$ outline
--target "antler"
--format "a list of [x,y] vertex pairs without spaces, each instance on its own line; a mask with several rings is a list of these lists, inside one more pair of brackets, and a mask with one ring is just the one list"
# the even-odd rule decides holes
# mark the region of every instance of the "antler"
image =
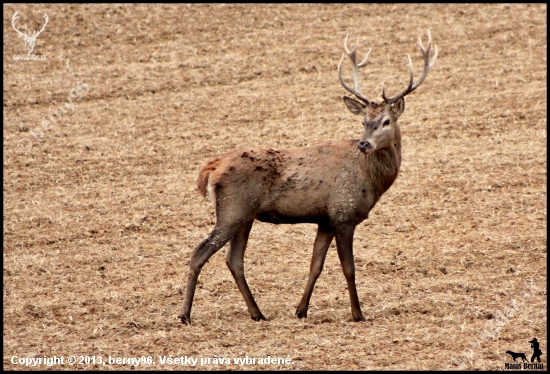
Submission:
[[410,73],[410,79],[408,87],[401,93],[393,97],[388,99],[385,95],[385,91],[383,86],[382,97],[386,103],[391,104],[397,101],[398,99],[403,97],[412,92],[421,85],[427,76],[430,69],[434,66],[438,56],[437,46],[434,44],[435,51],[431,61],[429,61],[429,55],[432,41],[430,32],[428,29],[427,33],[428,37],[428,44],[426,49],[424,49],[420,36],[418,39],[418,46],[423,55],[424,59],[424,69],[422,75],[418,81],[413,84],[413,68],[411,59],[409,54],[407,54],[408,60],[408,65]]
[[[360,83],[358,75],[358,69],[365,66],[373,48],[372,46],[366,55],[366,56],[362,62],[358,64],[356,62],[356,53],[358,44],[358,40],[353,51],[349,51],[347,44],[348,34],[344,41],[344,47],[345,55],[344,52],[338,66],[339,78],[340,82],[345,89],[367,104],[368,105],[370,104],[369,100],[364,97],[361,91]],[[341,65],[346,53],[350,59],[352,63],[354,84],[354,89],[347,86],[342,77]]]
[[27,38],[38,37],[44,30],[48,22],[49,18],[47,14],[44,14],[44,17],[45,21],[40,31],[36,32],[35,30],[32,36],[27,35],[26,31],[25,29],[25,33],[19,31],[19,27],[16,27],[15,24],[18,18],[19,18],[18,13],[18,11],[16,11],[13,16],[12,19],[12,26],[15,30],[16,32],[22,36]]
[[47,14],[44,14],[45,23],[43,25],[41,30],[36,33],[36,32],[32,35],[34,36],[35,34],[37,38],[44,30],[47,24],[49,19]]
[[16,28],[15,24],[18,18],[18,11],[16,11],[13,16],[12,19],[12,26],[17,33],[23,36],[27,36],[26,33],[25,33],[19,31],[19,27]]

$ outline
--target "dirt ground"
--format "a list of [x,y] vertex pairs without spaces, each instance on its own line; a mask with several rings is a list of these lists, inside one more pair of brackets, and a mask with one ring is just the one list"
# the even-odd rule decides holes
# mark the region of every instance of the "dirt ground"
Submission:
[[[547,12],[545,4],[441,5],[19,5],[4,5],[3,138],[3,333],[4,369],[46,369],[48,365],[24,366],[25,358],[64,357],[52,369],[274,369],[293,370],[502,369],[513,360],[505,351],[533,353],[528,341],[538,338],[546,366],[547,283],[547,147]],[[360,38],[359,55],[375,44],[368,66],[362,70],[363,91],[368,98],[379,100],[383,81],[390,96],[404,89],[409,80],[405,54],[410,53],[418,78],[423,61],[415,43],[429,28],[440,55],[424,84],[410,96],[400,122],[403,139],[403,161],[398,179],[355,232],[354,247],[358,293],[367,322],[352,323],[349,295],[333,242],[313,294],[307,319],[296,319],[294,312],[306,285],[316,226],[254,223],[245,258],[246,277],[260,308],[270,321],[251,321],[242,297],[225,263],[226,246],[210,259],[202,271],[194,301],[190,328],[177,320],[192,249],[207,236],[214,224],[214,207],[195,190],[198,169],[213,158],[241,145],[269,148],[302,147],[329,140],[356,139],[362,135],[360,119],[346,110],[337,72],[344,37]],[[45,12],[50,18],[32,53],[46,60],[19,60],[17,55],[26,55],[25,44],[12,27],[12,15],[18,10],[20,30],[40,30]],[[144,358],[138,362],[108,362],[109,358]],[[163,356],[188,359],[182,363],[163,361]]]

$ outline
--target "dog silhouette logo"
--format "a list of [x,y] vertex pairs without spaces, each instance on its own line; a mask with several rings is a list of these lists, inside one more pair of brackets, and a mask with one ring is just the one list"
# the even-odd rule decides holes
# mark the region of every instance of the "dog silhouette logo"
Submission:
[[522,360],[522,362],[528,362],[526,357],[526,353],[524,351],[523,353],[519,353],[508,350],[507,352],[506,350],[506,354],[509,354],[513,359],[515,363],[517,358],[521,358]]

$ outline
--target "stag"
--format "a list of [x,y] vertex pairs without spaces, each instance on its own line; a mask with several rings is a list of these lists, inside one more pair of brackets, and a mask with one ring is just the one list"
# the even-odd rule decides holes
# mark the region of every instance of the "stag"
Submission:
[[[209,162],[200,170],[197,185],[199,191],[204,196],[208,193],[215,206],[216,223],[211,233],[192,252],[183,304],[179,317],[183,323],[191,324],[190,314],[198,277],[207,260],[229,241],[230,246],[226,256],[226,263],[240,290],[253,320],[267,320],[258,307],[245,279],[243,261],[248,238],[254,220],[276,224],[313,223],[318,225],[310,268],[309,278],[302,298],[297,307],[296,314],[298,318],[306,317],[314,285],[322,270],[330,243],[335,237],[337,250],[349,292],[353,321],[365,321],[360,305],[355,283],[355,269],[352,244],[356,226],[367,218],[370,211],[382,195],[392,185],[398,174],[401,162],[401,134],[397,121],[405,108],[405,97],[420,86],[437,60],[437,46],[430,62],[431,36],[428,29],[428,44],[425,50],[419,37],[418,46],[424,58],[424,69],[420,78],[414,83],[412,62],[408,54],[410,80],[407,89],[389,99],[382,89],[382,103],[370,102],[361,91],[358,70],[367,64],[372,47],[362,62],[356,63],[357,42],[352,52],[347,47],[347,36],[344,42],[344,52],[338,66],[339,79],[343,87],[357,98],[343,97],[344,103],[352,113],[363,117],[364,134],[360,140],[331,141],[309,147],[277,150],[245,147],[233,150]],[[354,85],[350,87],[343,80],[341,67],[346,54],[351,59]]]
[[40,31],[35,30],[31,36],[27,35],[27,28],[24,33],[19,31],[19,27],[16,27],[15,24],[18,18],[18,11],[16,11],[12,18],[12,26],[17,33],[24,39],[27,52],[30,54],[33,52],[38,36],[42,33],[46,26],[48,22],[48,15],[44,14],[45,21]]

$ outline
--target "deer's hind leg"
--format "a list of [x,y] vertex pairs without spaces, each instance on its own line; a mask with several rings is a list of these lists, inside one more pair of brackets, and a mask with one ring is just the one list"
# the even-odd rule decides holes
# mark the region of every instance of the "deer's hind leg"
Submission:
[[[235,252],[236,261],[231,261],[231,266],[235,266],[238,275],[239,263],[238,259],[240,254],[242,269],[242,260],[248,237],[252,224],[255,210],[259,203],[252,204],[247,200],[249,196],[233,194],[223,189],[215,184],[213,198],[216,202],[216,224],[209,236],[194,249],[191,257],[186,289],[183,300],[183,305],[179,317],[183,323],[190,324],[190,314],[198,277],[202,268],[211,256],[224,246],[231,239],[234,250],[230,249],[229,253]],[[236,281],[243,293],[242,285],[246,286],[243,294],[248,305],[246,290],[255,304],[243,276],[237,276]],[[256,305],[257,313],[252,315],[259,318],[263,317]],[[248,209],[240,209],[244,206]]]
[[191,309],[197,282],[200,273],[202,268],[209,258],[226,244],[237,231],[239,227],[220,227],[217,223],[209,236],[205,239],[193,250],[190,261],[188,278],[182,305],[181,314],[177,317],[181,319],[182,323],[191,324],[190,315]]
[[244,256],[250,231],[253,223],[253,219],[241,226],[241,227],[235,235],[230,239],[230,248],[226,257],[226,263],[233,276],[242,295],[246,303],[252,319],[256,321],[263,320],[267,320],[258,307],[246,281],[244,273]]

